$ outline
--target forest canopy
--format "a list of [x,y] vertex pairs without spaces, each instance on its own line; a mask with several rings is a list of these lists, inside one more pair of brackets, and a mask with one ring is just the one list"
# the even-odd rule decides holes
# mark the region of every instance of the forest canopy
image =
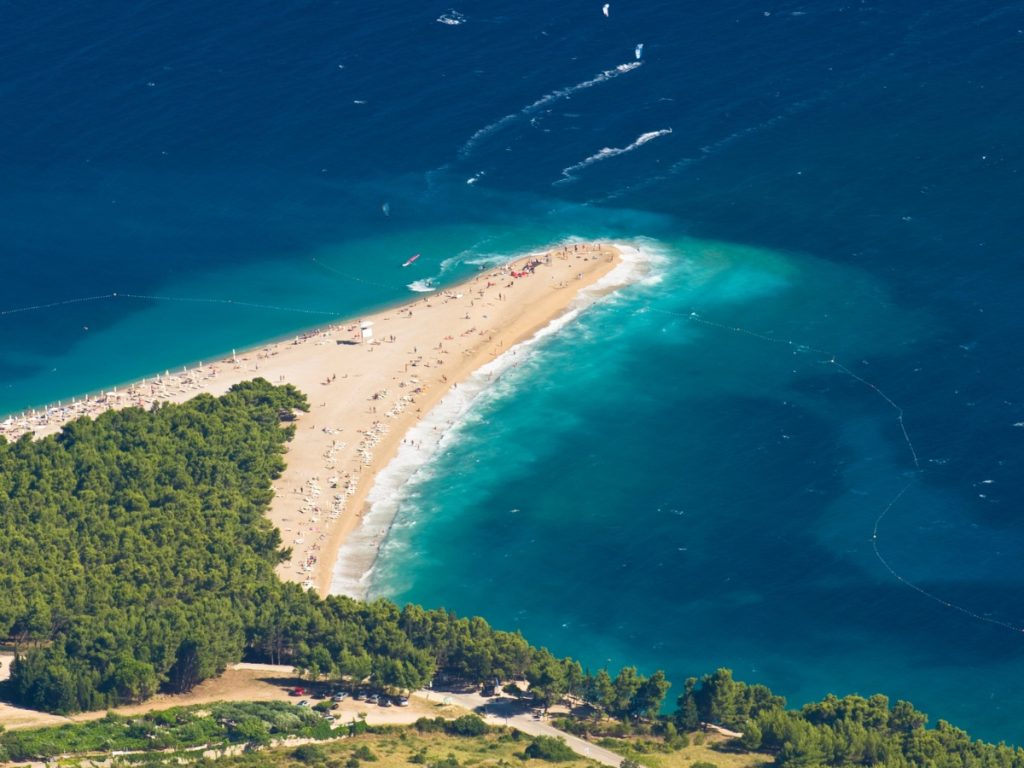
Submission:
[[60,712],[99,708],[145,698],[159,689],[184,691],[240,657],[260,595],[277,584],[274,568],[286,555],[279,536],[264,514],[272,495],[270,483],[284,469],[283,452],[293,428],[280,426],[281,413],[308,409],[305,397],[291,386],[274,387],[263,379],[237,385],[220,398],[203,394],[183,404],[161,404],[148,411],[132,407],[70,422],[59,434],[39,440],[0,441],[0,634],[14,644],[19,657],[12,666],[11,696],[23,705]]
[[[242,658],[294,664],[313,677],[345,678],[403,691],[421,687],[440,672],[469,681],[529,678],[532,696],[546,706],[568,693],[583,694],[587,679],[578,663],[530,646],[519,634],[493,630],[486,621],[410,605],[402,609],[387,600],[365,603],[342,597],[323,598],[277,578],[273,568],[289,554],[265,515],[272,497],[271,483],[284,469],[283,453],[295,426],[281,426],[290,412],[308,409],[306,398],[291,386],[275,386],[259,379],[235,386],[221,398],[203,394],[183,404],[162,404],[148,411],[131,408],[71,422],[56,436],[0,444],[0,632],[17,650],[5,695],[22,706],[62,713],[109,707],[145,699],[158,691],[183,692]],[[668,687],[660,673],[649,679],[627,667],[609,689],[608,712],[656,712]]]
[[305,396],[289,385],[277,386],[260,379],[234,386],[221,398],[203,394],[183,404],[160,404],[147,411],[133,407],[71,422],[57,436],[0,443],[0,637],[14,646],[16,654],[4,697],[24,706],[63,713],[140,701],[159,691],[185,691],[243,658],[296,665],[311,679],[341,680],[395,690],[415,690],[441,674],[473,683],[528,680],[528,691],[511,682],[504,690],[546,708],[569,697],[587,703],[597,722],[606,717],[670,734],[693,731],[712,723],[740,732],[743,747],[771,752],[780,768],[869,765],[923,768],[1024,768],[1024,751],[981,743],[945,722],[927,730],[926,717],[907,702],[890,703],[884,696],[829,698],[793,711],[765,686],[735,681],[728,669],[685,681],[672,716],[660,712],[670,684],[659,670],[648,677],[629,665],[616,672],[585,670],[578,662],[529,645],[519,633],[494,630],[483,618],[461,618],[443,609],[319,596],[276,578],[275,566],[290,555],[265,514],[272,498],[272,482],[283,471],[285,445],[295,432],[288,415],[309,408]]

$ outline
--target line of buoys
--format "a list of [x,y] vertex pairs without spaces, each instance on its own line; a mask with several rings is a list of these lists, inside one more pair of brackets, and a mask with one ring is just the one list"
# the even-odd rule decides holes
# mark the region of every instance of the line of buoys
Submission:
[[184,303],[219,304],[258,309],[333,317],[339,316],[340,312],[300,308],[241,301],[230,299],[194,297],[178,297],[121,293],[116,293],[111,296],[132,299]]
[[107,294],[75,298],[5,310],[0,310],[0,317],[54,308],[81,303],[118,299],[127,299],[185,303],[215,304],[276,311],[334,317],[340,316],[341,312],[281,306],[222,298],[180,297],[111,292]]
[[961,613],[971,618],[1016,632],[1024,632],[1024,627],[986,615],[980,614],[965,607],[947,600],[927,590],[904,577],[891,566],[882,554],[879,548],[879,529],[882,521],[888,513],[914,484],[915,480],[911,479],[890,501],[875,521],[872,534],[872,548],[877,559],[892,576],[905,586],[915,591],[921,595],[945,607]]
[[830,366],[873,392],[895,411],[897,421],[914,468],[914,475],[886,505],[874,522],[871,541],[874,556],[887,572],[901,584],[929,600],[972,619],[1015,632],[1024,633],[1024,626],[983,614],[931,592],[899,573],[884,556],[880,547],[880,532],[882,523],[891,510],[900,502],[908,491],[919,482],[921,467],[920,459],[905,424],[904,411],[889,395],[876,385],[851,370],[837,360],[835,356],[818,348],[756,331],[707,319],[696,312],[684,313],[648,307],[650,311],[681,317],[695,323],[726,332],[741,334],[760,341],[784,346],[792,350],[793,354],[810,353],[822,356],[820,364]]
[[117,294],[112,293],[86,297],[81,297],[41,304],[5,310],[0,310],[0,316],[4,316],[52,308],[67,305],[114,298]]
[[326,271],[346,279],[377,287],[388,290],[407,290],[407,285],[390,285],[370,280],[346,273],[319,261],[315,258],[311,259],[317,266]]
[[876,385],[860,376],[838,361],[835,355],[818,348],[788,339],[782,339],[736,326],[731,326],[705,319],[694,311],[685,316],[691,321],[719,329],[749,336],[758,340],[786,346],[792,349],[794,353],[813,353],[825,357],[820,363],[832,366],[872,391],[896,412],[896,418],[901,430],[903,438],[915,468],[920,469],[919,457],[904,423],[904,410]]

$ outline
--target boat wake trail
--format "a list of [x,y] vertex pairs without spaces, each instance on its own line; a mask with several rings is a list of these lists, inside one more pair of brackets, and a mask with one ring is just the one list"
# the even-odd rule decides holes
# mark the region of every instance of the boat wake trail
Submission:
[[458,26],[466,22],[466,17],[459,12],[453,9],[449,9],[446,13],[441,14],[436,20],[438,23],[450,26]]
[[644,133],[626,147],[618,148],[607,147],[577,163],[562,169],[562,179],[557,180],[554,184],[562,184],[575,181],[577,172],[593,164],[634,150],[653,140],[672,133],[672,128],[668,128]]
[[496,121],[478,130],[467,140],[458,153],[460,160],[468,157],[482,140],[494,134],[513,122],[523,118],[554,102],[568,97],[577,92],[614,79],[637,69],[642,65],[642,61],[633,61],[603,71],[591,79],[548,93],[515,113],[508,114]]
[[807,99],[792,105],[784,111],[756,124],[735,131],[724,137],[700,147],[698,153],[684,157],[672,164],[665,173],[648,177],[612,192],[597,200],[589,201],[593,203],[605,203],[648,188],[682,172],[695,164],[702,162],[718,154],[730,146],[747,138],[768,130],[787,118],[804,110],[819,100],[817,99]]

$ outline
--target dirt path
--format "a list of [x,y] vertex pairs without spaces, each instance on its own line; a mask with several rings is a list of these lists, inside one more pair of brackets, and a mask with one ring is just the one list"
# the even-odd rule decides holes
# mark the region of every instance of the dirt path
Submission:
[[[180,706],[186,706],[224,701],[287,701],[296,703],[300,700],[288,695],[288,688],[306,684],[297,677],[291,666],[240,663],[232,666],[219,677],[207,680],[188,693],[172,695],[160,694],[141,704],[121,707],[111,710],[122,715],[133,715]],[[334,713],[341,722],[349,722],[364,713],[369,724],[408,724],[423,716],[433,716],[437,713],[432,705],[424,700],[412,699],[409,707],[392,707],[384,708],[361,701],[345,700]],[[25,728],[53,726],[102,718],[106,713],[105,709],[64,717],[0,704],[0,725],[10,730]],[[0,657],[4,674],[9,668],[9,658]]]
[[619,768],[624,760],[623,756],[593,744],[556,728],[530,711],[525,711],[522,703],[514,699],[502,696],[489,698],[476,694],[454,693],[444,693],[421,691],[416,695],[436,702],[439,699],[475,712],[494,725],[506,725],[517,729],[529,735],[544,735],[564,739],[567,745],[578,754],[614,768]]
[[[539,719],[521,703],[509,697],[486,698],[478,694],[441,692],[422,690],[414,694],[408,707],[381,707],[362,701],[345,700],[334,714],[342,722],[354,721],[364,714],[369,725],[411,724],[421,717],[443,715],[456,717],[461,709],[476,712],[491,724],[513,727],[529,735],[544,735],[562,738],[577,753],[614,768],[619,768],[623,760],[622,756],[555,728],[543,719]],[[113,709],[119,715],[134,715],[176,707],[227,701],[287,701],[296,703],[300,700],[288,695],[289,688],[306,684],[297,677],[292,666],[241,663],[231,666],[223,675],[204,682],[186,694],[156,696],[141,704]],[[96,711],[65,717],[0,704],[0,725],[10,730],[88,721],[104,717],[107,711]],[[0,658],[0,680],[9,673],[10,656],[4,653]]]

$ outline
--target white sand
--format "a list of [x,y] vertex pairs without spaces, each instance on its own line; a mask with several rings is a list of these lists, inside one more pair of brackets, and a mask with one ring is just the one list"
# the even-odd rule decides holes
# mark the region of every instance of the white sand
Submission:
[[[29,430],[40,436],[56,432],[68,420],[84,414],[94,415],[113,407],[144,406],[163,400],[181,402],[202,391],[218,395],[237,382],[261,376],[273,383],[291,383],[309,396],[310,413],[298,415],[296,437],[288,446],[285,472],[274,484],[275,496],[268,515],[294,556],[279,567],[279,575],[327,594],[336,557],[344,538],[359,526],[369,490],[377,473],[392,460],[408,430],[452,389],[505,350],[537,332],[569,309],[582,288],[602,286],[601,279],[620,262],[620,250],[608,244],[578,243],[518,259],[502,267],[491,269],[462,284],[361,319],[372,322],[373,343],[361,343],[360,321],[343,322],[288,341],[270,345],[180,374],[147,381],[72,407],[46,409],[35,417],[0,426],[0,433],[12,439]],[[375,550],[360,555],[372,564]],[[532,272],[523,268],[531,262],[536,265]]]

